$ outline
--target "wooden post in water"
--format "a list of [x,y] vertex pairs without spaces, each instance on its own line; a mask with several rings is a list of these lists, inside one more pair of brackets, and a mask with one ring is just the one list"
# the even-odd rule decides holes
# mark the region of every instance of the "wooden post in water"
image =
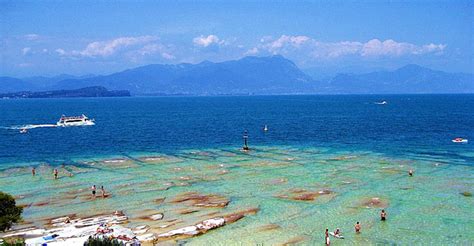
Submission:
[[248,132],[249,131],[245,130],[243,136],[244,142],[243,149],[244,151],[248,151],[249,150],[248,143]]

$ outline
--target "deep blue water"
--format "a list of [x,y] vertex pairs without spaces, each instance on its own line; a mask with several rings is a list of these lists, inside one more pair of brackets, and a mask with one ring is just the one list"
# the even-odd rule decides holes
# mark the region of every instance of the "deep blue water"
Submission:
[[[57,164],[76,158],[110,155],[120,155],[137,152],[160,152],[167,153],[182,149],[217,147],[239,147],[242,143],[242,132],[247,128],[250,136],[250,145],[282,145],[331,147],[342,150],[365,150],[400,156],[409,153],[446,156],[459,160],[460,164],[474,164],[474,158],[461,154],[473,151],[474,133],[474,95],[397,95],[371,96],[354,95],[350,96],[264,96],[242,97],[144,97],[122,98],[46,99],[0,100],[0,140],[0,167],[32,162],[46,162]],[[96,120],[96,127],[44,128],[31,129],[28,134],[22,134],[8,127],[29,124],[54,124],[61,115],[79,115],[83,113]],[[451,139],[458,136],[470,139],[470,144],[452,144]],[[387,99],[388,105],[378,105],[373,102]],[[266,123],[270,130],[263,134],[262,128]]]

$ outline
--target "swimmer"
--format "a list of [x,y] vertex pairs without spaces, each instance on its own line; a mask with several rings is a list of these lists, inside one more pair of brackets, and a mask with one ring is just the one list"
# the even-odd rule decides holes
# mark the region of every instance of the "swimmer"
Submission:
[[330,241],[329,236],[328,228],[326,228],[325,235],[325,245],[329,246],[330,245]]
[[409,176],[413,176],[413,170],[411,168],[409,171]]
[[54,179],[58,179],[58,170],[56,169],[55,168],[53,172],[54,174]]
[[334,236],[340,236],[340,230],[338,227],[334,232]]
[[101,189],[101,194],[102,198],[105,198],[105,190],[103,186],[101,186],[100,191]]
[[355,226],[355,231],[356,233],[360,233],[361,227],[360,223],[358,221]]
[[96,187],[94,184],[91,188],[93,198],[94,197],[95,199],[96,195]]
[[36,170],[34,166],[31,171],[32,171],[32,176],[35,176],[36,174]]
[[386,214],[385,210],[382,210],[380,215],[381,217],[381,221],[385,221],[386,219],[387,214]]

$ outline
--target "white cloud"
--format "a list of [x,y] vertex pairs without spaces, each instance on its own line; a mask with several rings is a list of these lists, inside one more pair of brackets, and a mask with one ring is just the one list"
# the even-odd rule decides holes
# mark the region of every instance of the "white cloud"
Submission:
[[309,37],[305,36],[292,36],[282,35],[281,37],[274,41],[269,43],[268,47],[272,50],[276,50],[280,49],[285,46],[289,45],[295,47],[299,47],[310,39]]
[[26,47],[22,49],[22,54],[25,55],[29,54],[31,50],[31,48],[30,47]]
[[441,44],[436,45],[431,43],[431,44],[420,46],[414,44],[402,42],[397,42],[391,39],[383,41],[383,42],[377,39],[373,39],[362,45],[361,54],[363,56],[387,56],[396,57],[406,55],[420,55],[429,53],[442,52],[446,46]]
[[80,50],[74,50],[68,51],[61,48],[56,49],[55,52],[60,56],[76,60],[81,58],[104,59],[118,59],[122,58],[135,63],[144,61],[144,57],[148,56],[154,59],[160,57],[166,60],[172,60],[176,58],[173,53],[174,49],[174,45],[167,45],[160,42],[158,37],[154,36],[139,36],[135,37],[121,37],[111,40],[97,41],[88,43],[84,49]]
[[155,44],[150,44],[146,45],[137,51],[138,54],[142,56],[144,56],[158,54],[163,58],[169,60],[175,59],[175,55],[174,57],[169,50],[169,48],[162,44],[154,43]]
[[146,44],[157,40],[159,38],[152,36],[140,36],[136,37],[120,37],[112,40],[104,41],[99,41],[93,42],[88,44],[85,49],[78,51],[72,51],[71,53],[72,55],[88,57],[107,57],[113,55],[120,50],[124,49],[128,47]]
[[61,56],[66,55],[66,51],[63,49],[59,48],[54,51],[56,52]]
[[37,40],[41,37],[37,34],[27,34],[23,36],[24,38],[25,39],[31,41]]
[[332,59],[352,55],[363,57],[396,57],[412,55],[420,55],[433,53],[438,54],[442,52],[447,46],[443,44],[433,44],[419,45],[403,42],[398,42],[391,39],[381,41],[377,39],[373,39],[366,42],[351,41],[329,42],[321,42],[306,36],[291,36],[283,35],[277,39],[273,39],[268,37],[264,37],[260,40],[260,44],[256,47],[247,51],[245,54],[251,54],[264,53],[300,56],[305,56],[310,59],[319,58]]
[[21,63],[17,65],[19,66],[17,67],[23,67],[21,68],[26,67],[30,67],[34,65],[31,63]]
[[246,55],[254,55],[259,53],[259,49],[255,47],[253,48],[248,50],[243,54]]
[[194,45],[197,46],[203,47],[207,47],[215,45],[221,45],[225,43],[225,41],[218,38],[218,36],[214,35],[209,35],[206,37],[202,35],[198,37],[195,37],[193,40]]

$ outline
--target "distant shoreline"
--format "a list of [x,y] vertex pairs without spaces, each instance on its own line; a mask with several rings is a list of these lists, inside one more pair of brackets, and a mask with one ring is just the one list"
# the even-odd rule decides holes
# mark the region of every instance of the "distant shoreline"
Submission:
[[26,91],[7,93],[0,94],[0,98],[5,99],[14,99],[37,98],[79,98],[102,97],[130,97],[131,95],[129,91],[125,90],[108,90],[104,87],[100,86],[95,86],[91,87],[87,87],[73,90],[64,90],[42,91],[40,92]]

